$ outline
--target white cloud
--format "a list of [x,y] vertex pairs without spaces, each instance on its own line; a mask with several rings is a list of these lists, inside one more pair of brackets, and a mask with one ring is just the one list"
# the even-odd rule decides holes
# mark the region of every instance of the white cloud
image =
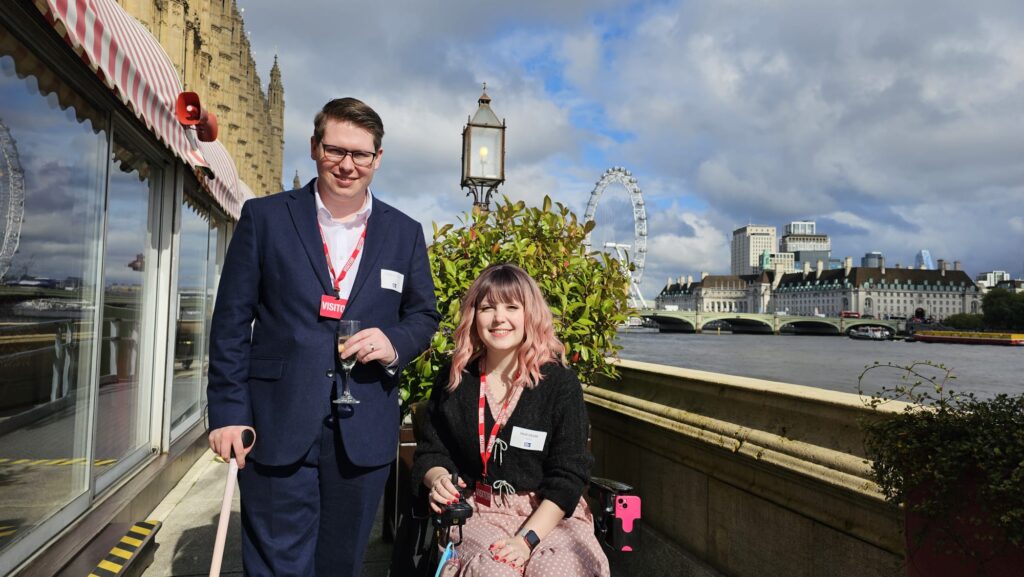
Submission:
[[[307,2],[300,11],[285,3],[245,0],[247,29],[252,31],[261,70],[268,70],[274,50],[279,53],[286,93],[286,182],[297,168],[305,181],[313,174],[307,145],[313,113],[330,97],[355,94],[380,110],[387,128],[385,165],[374,184],[384,197],[424,222],[451,222],[470,205],[459,185],[460,132],[485,80],[496,112],[508,121],[508,180],[500,192],[534,203],[548,193],[582,213],[594,181],[608,165],[626,165],[637,175],[649,204],[649,248],[645,292],[657,292],[667,275],[728,271],[730,227],[750,222],[781,225],[799,218],[819,218],[834,239],[834,256],[855,256],[878,249],[906,263],[922,247],[938,258],[960,259],[969,270],[1012,269],[1024,236],[1020,199],[1024,197],[1024,99],[1024,15],[1017,0],[995,0],[979,4],[950,0],[777,2],[689,1],[614,3],[609,0],[484,4],[462,0],[450,2],[381,3],[353,13],[332,2]],[[1005,235],[983,234],[1006,221]],[[280,34],[283,27],[303,34]]]

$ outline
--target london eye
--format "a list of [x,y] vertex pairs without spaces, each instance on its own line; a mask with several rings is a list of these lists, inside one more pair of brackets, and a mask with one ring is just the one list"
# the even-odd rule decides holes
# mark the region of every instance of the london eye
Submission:
[[24,175],[18,155],[16,144],[7,127],[0,118],[0,227],[0,279],[4,278],[10,266],[19,244],[24,211],[25,194],[24,183]]
[[[630,171],[622,167],[611,167],[604,172],[592,191],[584,217],[584,222],[596,219],[599,200],[609,185],[620,184],[625,188],[632,205],[634,236],[632,245],[610,242],[606,242],[602,248],[613,249],[617,257],[624,265],[628,262],[633,262],[633,270],[625,269],[630,281],[630,306],[635,309],[646,308],[646,303],[640,291],[640,283],[643,275],[647,250],[647,217],[642,192],[635,178]],[[591,249],[591,233],[587,237],[585,243]]]

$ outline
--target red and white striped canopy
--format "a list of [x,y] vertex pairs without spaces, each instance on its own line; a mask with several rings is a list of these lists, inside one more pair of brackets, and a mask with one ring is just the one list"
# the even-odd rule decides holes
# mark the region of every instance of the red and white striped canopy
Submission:
[[222,207],[237,219],[243,203],[254,196],[249,188],[238,176],[235,164],[230,155],[220,142],[203,142],[199,141],[199,148],[218,178],[209,183],[212,193],[216,196],[225,198]]
[[[201,149],[193,146],[175,116],[175,103],[182,86],[176,70],[160,44],[144,26],[121,8],[115,0],[35,0],[37,8],[53,22],[55,28],[107,86],[142,120],[152,133],[198,173],[213,173],[213,177],[199,179],[226,212],[237,220],[244,198],[237,185],[237,172],[230,156],[220,143],[205,143]],[[216,150],[218,158],[214,162],[204,154],[208,150]]]

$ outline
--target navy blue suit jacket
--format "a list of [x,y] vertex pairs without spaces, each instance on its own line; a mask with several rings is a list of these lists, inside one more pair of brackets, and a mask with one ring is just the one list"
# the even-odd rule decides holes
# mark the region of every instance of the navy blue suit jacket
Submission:
[[[324,418],[331,414],[331,390],[343,377],[328,374],[336,370],[335,333],[337,321],[319,317],[320,296],[333,293],[317,221],[313,180],[305,187],[245,202],[225,257],[211,328],[208,396],[210,429],[233,425],[250,425],[257,431],[257,441],[249,458],[266,465],[288,465],[302,460],[321,433]],[[421,225],[403,213],[374,197],[362,256],[343,318],[361,320],[362,328],[379,327],[392,343],[403,367],[426,349],[439,323],[433,284]],[[400,371],[392,377],[379,362],[356,365],[352,372],[351,391],[360,402],[349,415],[338,420],[348,459],[358,466],[377,466],[394,460],[400,417],[397,385]],[[382,269],[405,276],[401,292],[380,286]]]

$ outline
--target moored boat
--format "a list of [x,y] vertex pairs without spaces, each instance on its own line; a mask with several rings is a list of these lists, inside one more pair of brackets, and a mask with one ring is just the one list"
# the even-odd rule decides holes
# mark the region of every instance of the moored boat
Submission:
[[883,327],[867,326],[858,326],[849,330],[847,334],[851,339],[862,340],[891,340],[894,336],[889,330]]
[[1024,333],[1005,333],[962,331],[917,330],[907,339],[919,342],[932,342],[966,344],[985,344],[1019,346],[1024,346]]

